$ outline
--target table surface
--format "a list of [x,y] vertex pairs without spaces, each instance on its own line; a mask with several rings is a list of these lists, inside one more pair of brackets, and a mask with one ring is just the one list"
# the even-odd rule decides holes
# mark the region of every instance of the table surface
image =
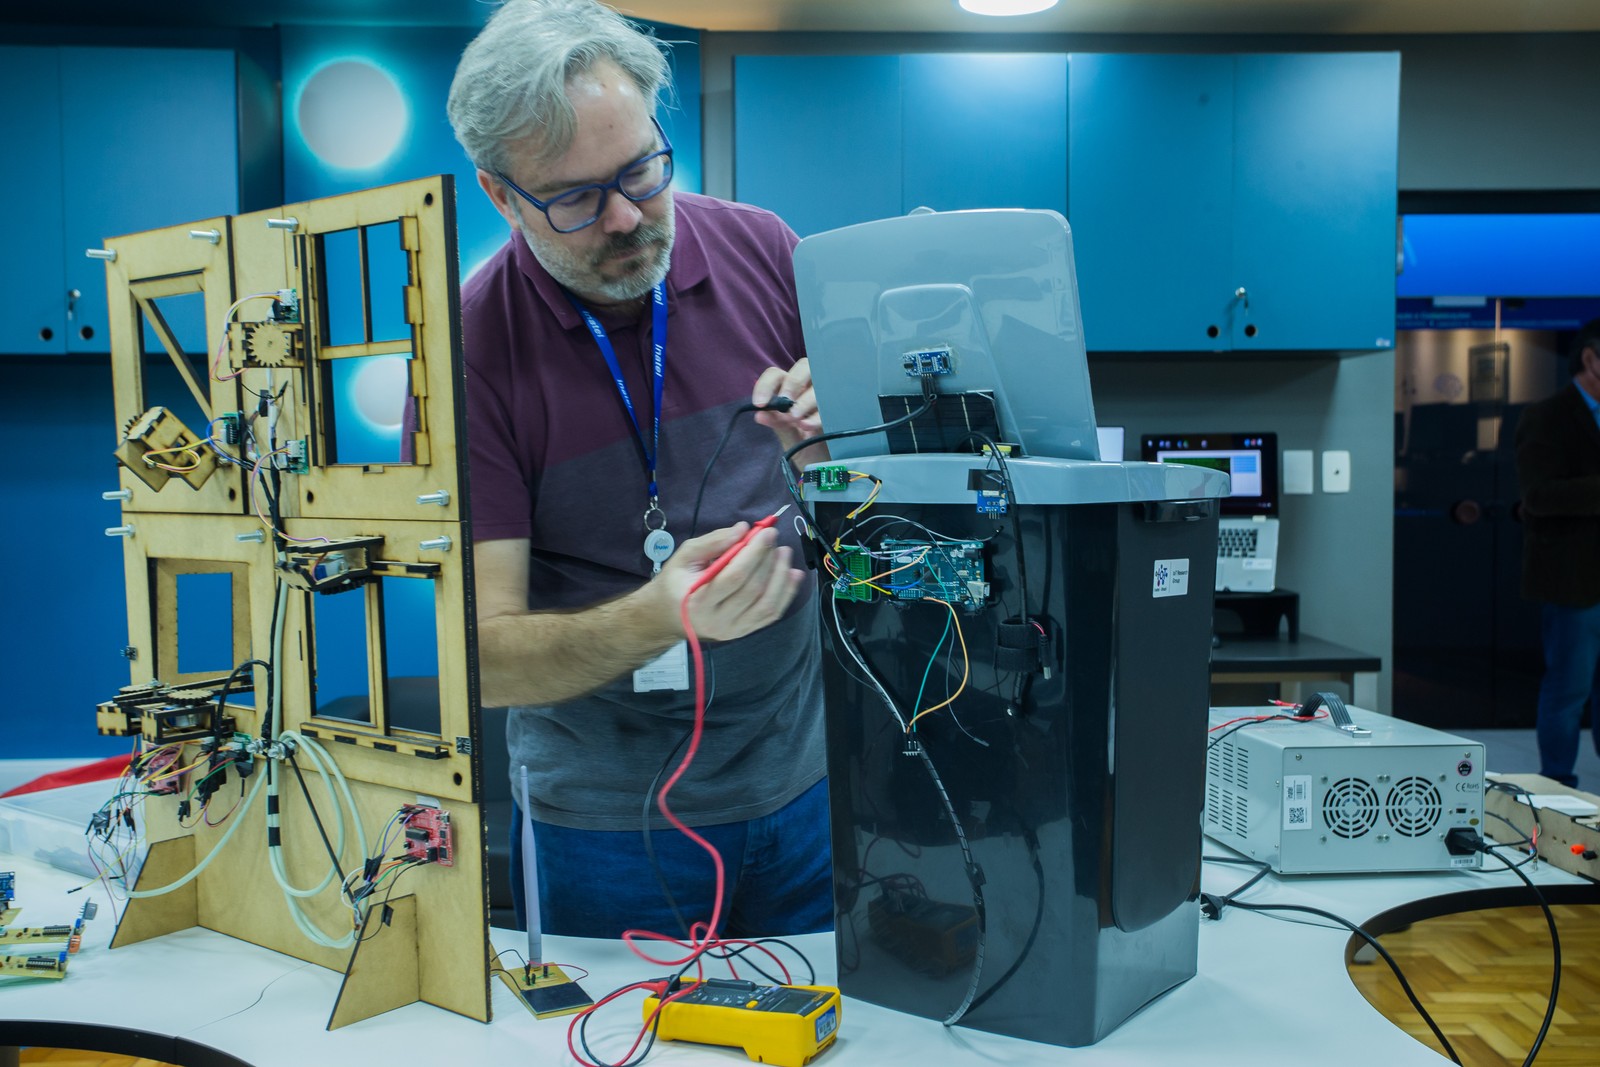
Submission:
[[1267,637],[1223,636],[1211,651],[1211,672],[1270,674],[1289,671],[1375,672],[1381,669],[1381,657],[1312,636],[1302,632],[1296,642],[1283,636]]
[[[535,1020],[498,979],[492,984],[494,1020],[487,1026],[419,1002],[329,1033],[324,1027],[339,987],[340,974],[211,931],[192,929],[111,951],[106,945],[114,928],[102,886],[66,896],[76,877],[0,853],[0,870],[15,870],[23,923],[57,922],[76,914],[86,894],[95,894],[102,909],[63,981],[0,979],[0,1045],[47,1044],[104,1049],[198,1065],[244,1063],[261,1067],[345,1062],[568,1063],[565,1019]],[[1392,1067],[1436,1067],[1449,1061],[1404,1034],[1369,1005],[1348,979],[1344,959],[1348,933],[1305,915],[1294,921],[1234,909],[1200,927],[1198,975],[1155,1001],[1095,1046],[1072,1050],[953,1027],[846,998],[839,1039],[820,1064],[905,1065],[994,1063],[1086,1067],[1159,1063],[1200,1067],[1342,1067],[1359,1059]],[[1243,900],[1314,905],[1360,923],[1387,912],[1389,924],[1480,905],[1533,901],[1515,874],[1485,870],[1405,875],[1266,877]],[[665,970],[634,958],[620,942],[546,937],[546,960],[587,968],[583,986],[593,997]],[[633,994],[599,1014],[590,1025],[591,1042],[600,1056],[619,1060],[639,1027],[639,994]],[[748,1062],[740,1051],[660,1042],[648,1063],[735,1065]],[[1596,897],[1596,885],[1540,863],[1524,869],[1568,899]],[[831,934],[791,938],[812,958],[820,983],[831,983],[836,972]],[[1229,892],[1249,878],[1250,868],[1207,861],[1202,876],[1206,892]],[[496,949],[522,949],[523,934],[494,930]],[[1232,855],[1208,840],[1207,853]]]

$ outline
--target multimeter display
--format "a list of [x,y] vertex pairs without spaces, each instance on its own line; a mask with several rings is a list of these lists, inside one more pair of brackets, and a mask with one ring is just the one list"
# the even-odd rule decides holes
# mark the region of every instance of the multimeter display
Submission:
[[[759,985],[743,980],[710,979],[693,984],[692,990],[667,1002],[660,1011],[659,1038],[741,1047],[751,1059],[781,1067],[801,1067],[832,1043],[840,1025],[840,1002],[837,988],[814,986]],[[648,997],[643,1008],[646,1019],[653,1013],[659,998]]]

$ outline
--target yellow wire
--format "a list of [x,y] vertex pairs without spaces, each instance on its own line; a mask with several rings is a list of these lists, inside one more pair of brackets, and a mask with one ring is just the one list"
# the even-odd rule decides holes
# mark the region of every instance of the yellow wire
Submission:
[[864,502],[846,515],[846,520],[853,520],[871,506],[882,489],[883,481],[863,472],[851,471],[847,473],[852,475],[852,481],[870,477],[875,483],[872,491]]
[[935,598],[924,598],[943,604],[951,613],[955,628],[963,653],[964,664],[962,680],[956,691],[944,701],[919,712],[912,717],[905,726],[908,733],[912,726],[922,717],[952,704],[963,692],[970,674],[970,661],[957,611],[951,602]]
[[900,566],[873,576],[869,579],[860,579],[854,584],[870,584],[874,581],[880,581],[895,573],[923,563],[931,552],[931,546],[924,548],[921,555],[909,562]]

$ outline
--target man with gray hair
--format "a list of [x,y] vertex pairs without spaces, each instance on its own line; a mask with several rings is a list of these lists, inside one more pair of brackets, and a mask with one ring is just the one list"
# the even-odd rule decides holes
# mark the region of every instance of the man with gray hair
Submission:
[[[507,739],[518,797],[524,768],[544,931],[609,938],[630,927],[665,931],[710,919],[717,896],[710,857],[656,814],[652,800],[679,759],[696,707],[678,606],[710,564],[787,499],[779,452],[820,431],[794,296],[793,233],[769,212],[672,189],[672,145],[654,115],[668,72],[659,43],[595,0],[509,0],[463,53],[449,96],[449,117],[484,190],[514,231],[508,243],[462,287],[481,688],[485,705],[511,705]],[[708,709],[699,753],[669,795],[672,810],[719,849],[729,868],[721,934],[781,934],[828,929],[832,907],[815,594],[793,563],[799,536],[789,523],[760,531],[688,604],[692,628],[708,645]],[[705,469],[731,421],[730,461]],[[704,475],[705,487],[698,538],[690,527]],[[520,883],[519,836],[513,832],[513,883]]]

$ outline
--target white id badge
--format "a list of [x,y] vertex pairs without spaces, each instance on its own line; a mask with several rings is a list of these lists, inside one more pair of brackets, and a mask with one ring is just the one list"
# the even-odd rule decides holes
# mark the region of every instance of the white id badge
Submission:
[[634,692],[646,692],[664,690],[687,690],[689,686],[689,677],[687,641],[681,640],[660,655],[633,672]]

